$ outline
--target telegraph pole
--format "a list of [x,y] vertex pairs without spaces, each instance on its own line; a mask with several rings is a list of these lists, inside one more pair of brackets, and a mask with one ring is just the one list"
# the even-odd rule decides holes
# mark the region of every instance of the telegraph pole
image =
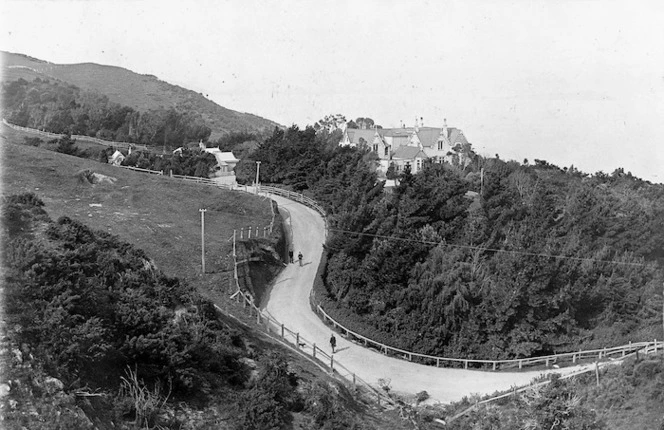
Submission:
[[256,194],[258,194],[259,175],[259,173],[261,161],[256,161],[257,166],[256,175],[255,188],[256,186]]
[[202,269],[202,273],[205,274],[205,252],[204,231],[204,215],[206,211],[206,209],[198,209],[201,214],[201,249]]

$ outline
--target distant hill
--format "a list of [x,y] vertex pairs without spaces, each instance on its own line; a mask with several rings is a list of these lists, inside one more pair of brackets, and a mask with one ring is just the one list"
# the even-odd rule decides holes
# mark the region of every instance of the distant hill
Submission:
[[76,86],[85,90],[93,90],[108,96],[110,101],[142,111],[160,108],[176,107],[199,112],[212,130],[211,140],[215,140],[223,135],[233,132],[248,132],[259,133],[270,132],[279,124],[256,115],[234,111],[221,106],[198,93],[163,81],[152,75],[142,75],[120,67],[101,65],[93,63],[69,64],[56,64],[30,57],[26,55],[0,51],[3,68],[2,73],[2,81],[7,82],[21,78],[31,81],[36,77],[56,79]]

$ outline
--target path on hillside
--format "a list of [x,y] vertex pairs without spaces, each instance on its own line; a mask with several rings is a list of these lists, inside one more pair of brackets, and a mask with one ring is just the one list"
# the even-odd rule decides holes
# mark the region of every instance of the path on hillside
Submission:
[[[349,341],[335,333],[337,340],[337,353],[333,354],[338,362],[367,382],[376,386],[379,379],[390,379],[392,391],[411,394],[426,390],[432,400],[446,403],[459,400],[471,394],[489,394],[527,384],[534,378],[546,372],[530,371],[515,373],[439,368],[417,364],[384,355]],[[330,353],[329,339],[332,332],[310,308],[309,297],[323,249],[325,226],[323,219],[315,210],[282,197],[270,196],[278,203],[280,208],[287,209],[288,221],[292,228],[295,263],[288,265],[277,278],[270,292],[264,309],[277,320]],[[304,257],[304,266],[299,268],[296,255],[301,251]],[[557,370],[566,373],[579,368],[575,367]]]

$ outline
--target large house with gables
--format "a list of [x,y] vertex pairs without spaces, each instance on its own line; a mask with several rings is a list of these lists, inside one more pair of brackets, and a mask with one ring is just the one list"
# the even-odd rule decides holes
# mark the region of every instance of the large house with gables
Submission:
[[398,172],[403,171],[406,166],[410,166],[411,172],[416,173],[421,169],[425,159],[438,163],[447,162],[465,165],[470,162],[470,145],[463,133],[460,129],[447,126],[445,119],[442,127],[425,127],[417,122],[414,127],[359,129],[345,129],[339,145],[358,146],[368,146],[377,156],[380,162],[379,170],[385,173],[392,163]]

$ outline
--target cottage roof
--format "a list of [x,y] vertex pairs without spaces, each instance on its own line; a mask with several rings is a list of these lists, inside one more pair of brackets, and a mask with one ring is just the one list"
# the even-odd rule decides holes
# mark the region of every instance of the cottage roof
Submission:
[[218,148],[205,148],[205,152],[211,153],[215,158],[219,165],[234,164],[241,161],[235,158],[232,152],[223,152]]

